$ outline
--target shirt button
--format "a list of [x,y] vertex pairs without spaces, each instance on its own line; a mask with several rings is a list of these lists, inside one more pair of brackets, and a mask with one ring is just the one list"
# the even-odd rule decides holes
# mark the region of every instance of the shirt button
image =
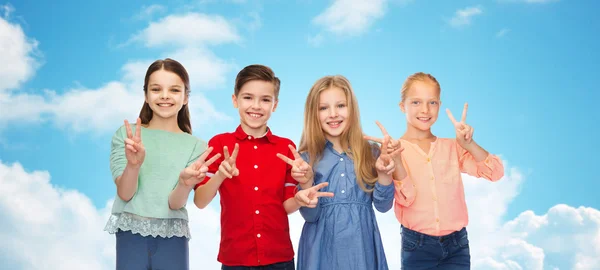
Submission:
[[248,139],[252,139],[252,137],[250,136],[248,136]]
[[261,236],[261,234],[257,234],[257,237],[260,238]]
[[254,190],[257,191],[258,189],[258,187],[255,187]]
[[439,223],[439,218],[436,218],[436,222]]
[[345,159],[341,158],[340,157],[340,161],[343,161]]
[[256,210],[255,213],[258,214],[259,214],[259,210]]
[[256,165],[254,165],[254,168],[257,169],[259,167]]
[[257,149],[257,146],[255,144],[254,149]]
[[341,193],[345,193],[345,190],[341,190]]
[[427,162],[430,162],[430,158],[427,158]]
[[344,177],[344,174],[342,172],[341,177]]
[[432,181],[434,181],[435,178],[433,176],[429,179]]
[[437,197],[435,196],[433,196],[433,201],[437,201]]

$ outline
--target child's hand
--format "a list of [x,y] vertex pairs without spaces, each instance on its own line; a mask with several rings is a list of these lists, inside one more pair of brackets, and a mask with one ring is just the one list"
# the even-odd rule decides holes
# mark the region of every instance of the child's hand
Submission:
[[304,207],[315,208],[318,204],[318,197],[332,197],[335,195],[331,192],[323,192],[317,191],[324,187],[328,186],[328,182],[324,182],[310,188],[303,190],[298,191],[295,195],[295,199],[300,205]]
[[141,119],[137,117],[136,127],[136,131],[135,135],[132,134],[132,130],[128,121],[124,120],[125,125],[127,134],[127,138],[125,138],[125,153],[127,161],[129,165],[137,168],[141,167],[145,157],[145,149],[142,143],[141,136]]
[[187,187],[191,187],[203,181],[206,175],[209,166],[217,160],[221,156],[220,152],[207,161],[204,161],[212,151],[214,147],[209,147],[195,162],[183,170],[180,174],[179,179],[181,184]]
[[376,121],[376,123],[379,127],[384,137],[383,139],[375,138],[377,137],[368,136],[364,136],[365,139],[372,141],[374,141],[382,145],[386,145],[383,141],[387,138],[389,141],[389,143],[387,143],[387,153],[390,153],[391,157],[395,160],[397,161],[401,160],[401,152],[405,149],[403,148],[402,148],[400,140],[394,140],[388,133],[382,124],[378,121]]
[[292,166],[291,174],[293,178],[297,181],[302,184],[309,182],[313,177],[313,171],[311,166],[306,162],[302,158],[295,148],[288,144],[289,149],[293,152],[294,160],[293,160],[282,154],[278,153],[277,152],[277,156],[285,162]]
[[389,143],[389,136],[385,136],[383,142],[381,145],[381,152],[377,160],[376,161],[375,166],[378,173],[379,174],[384,174],[391,175],[393,172],[395,168],[395,164],[393,159],[391,155],[389,153],[388,155],[387,146]]
[[457,141],[461,147],[466,148],[468,144],[472,143],[472,137],[474,131],[472,127],[466,124],[466,118],[468,105],[466,102],[462,113],[461,121],[459,122],[456,121],[449,109],[445,109],[456,130],[456,136]]
[[236,167],[236,159],[238,154],[239,148],[239,146],[236,142],[234,150],[231,156],[229,154],[227,146],[224,146],[223,150],[224,154],[224,159],[221,163],[219,167],[219,172],[220,172],[228,178],[232,178],[233,176],[237,176],[239,175],[239,171]]

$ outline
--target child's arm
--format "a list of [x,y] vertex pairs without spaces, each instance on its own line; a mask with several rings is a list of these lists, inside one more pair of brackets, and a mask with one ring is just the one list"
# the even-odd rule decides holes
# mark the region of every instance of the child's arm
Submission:
[[212,152],[213,148],[209,147],[201,156],[194,154],[195,158],[190,160],[189,164],[180,174],[178,183],[169,196],[169,205],[170,209],[175,210],[179,209],[185,206],[189,196],[189,194],[193,187],[203,181],[205,177],[210,165],[218,159],[222,155],[218,153],[209,160],[205,161],[209,154]]
[[[201,183],[196,185],[196,189],[194,197],[194,202],[197,207],[201,209],[205,208],[212,200],[216,195],[219,188],[226,178],[231,178],[235,176],[239,175],[239,171],[236,167],[236,160],[239,149],[239,146],[236,142],[234,150],[231,156],[230,156],[226,145],[223,148],[224,157],[218,168],[216,172],[207,182],[203,184]],[[209,172],[214,170],[211,168]]]
[[299,209],[300,205],[294,198],[296,190],[296,186],[299,184],[301,189],[306,189],[312,186],[314,173],[311,166],[306,162],[296,150],[292,141],[288,146],[290,151],[285,155],[277,152],[277,157],[287,163],[286,170],[286,177],[284,191],[285,192],[283,205],[285,210],[289,214],[293,213]]
[[490,154],[484,149],[472,140],[471,142],[464,147],[458,144],[459,160],[460,168],[461,172],[480,178],[484,178],[494,182],[500,180],[504,175],[504,167],[500,158],[495,155]]
[[458,155],[461,171],[473,176],[487,179],[491,181],[497,181],[502,178],[504,174],[504,170],[502,162],[497,156],[491,155],[484,149],[477,144],[473,139],[473,128],[466,124],[466,119],[468,104],[465,102],[460,123],[456,121],[449,109],[445,109],[456,130],[456,140],[459,147]]
[[[111,154],[110,158],[111,170],[115,179],[115,183],[117,187],[117,194],[120,199],[127,202],[132,198],[137,191],[139,172],[145,157],[145,149],[142,143],[141,136],[141,121],[138,117],[136,124],[136,131],[133,135],[130,124],[126,119],[124,122],[124,126],[126,130],[126,138],[122,139],[122,128],[113,136]],[[125,166],[123,167],[123,162]]]
[[[377,157],[375,165],[378,177],[378,181],[375,185],[373,193],[373,204],[378,211],[384,213],[388,211],[392,208],[394,196],[394,185],[392,185],[393,180],[392,176],[395,171],[398,170],[394,157],[399,156],[402,150],[401,148],[394,149],[394,144],[390,143],[391,138],[383,128],[383,126],[379,125],[385,135],[381,145],[379,149],[375,148],[374,150]],[[404,171],[401,162],[400,164],[401,170]],[[388,155],[388,150],[393,151]],[[392,145],[392,149],[388,147]]]
[[220,171],[216,172],[205,184],[200,186],[196,188],[194,196],[194,203],[198,208],[203,209],[210,203],[215,196],[220,186],[226,178]]

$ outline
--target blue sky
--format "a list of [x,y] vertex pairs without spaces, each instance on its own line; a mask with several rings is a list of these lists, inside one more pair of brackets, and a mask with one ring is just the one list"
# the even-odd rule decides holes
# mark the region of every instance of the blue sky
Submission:
[[[515,242],[499,244],[496,249],[475,251],[474,260],[481,269],[509,267],[512,260],[526,269],[578,268],[599,263],[591,258],[600,256],[600,249],[584,249],[561,253],[532,235],[560,234],[552,224],[578,231],[556,241],[594,239],[600,246],[600,204],[593,191],[599,189],[594,153],[600,146],[595,136],[600,115],[594,106],[600,95],[593,89],[599,76],[600,20],[595,13],[600,7],[596,1],[532,0],[459,1],[378,0],[366,2],[354,0],[323,1],[177,0],[167,4],[159,2],[125,1],[40,3],[31,1],[0,2],[0,60],[5,66],[0,71],[0,190],[10,191],[0,205],[0,217],[16,217],[0,235],[4,239],[23,222],[14,211],[16,202],[26,206],[38,200],[36,188],[43,184],[57,201],[73,206],[67,194],[76,193],[98,220],[96,235],[108,255],[98,255],[97,269],[108,269],[111,264],[111,236],[103,235],[104,216],[115,192],[108,167],[109,139],[125,118],[134,121],[142,103],[142,81],[146,67],[155,59],[171,57],[183,63],[190,73],[192,85],[191,107],[194,135],[206,140],[216,134],[232,130],[240,123],[230,101],[236,71],[249,64],[259,63],[271,66],[282,81],[279,107],[269,123],[275,133],[299,141],[304,102],[311,84],[323,75],[342,74],[349,78],[358,96],[363,128],[370,135],[380,135],[374,120],[382,122],[393,136],[400,137],[407,125],[397,106],[401,84],[407,76],[419,70],[433,74],[442,85],[442,108],[449,108],[458,116],[465,101],[469,103],[467,122],[475,128],[474,139],[489,151],[501,155],[506,164],[506,179],[491,186],[479,179],[465,179],[472,226],[483,235],[501,232],[509,234]],[[437,136],[454,137],[451,123],[443,111],[433,130]],[[527,259],[511,259],[512,243],[526,251]],[[390,229],[393,234],[398,231],[391,212],[382,215]],[[22,261],[11,258],[17,267],[39,269]],[[477,210],[482,202],[495,204],[489,208]],[[199,243],[211,253],[217,247]],[[194,215],[211,215],[193,208]],[[389,239],[390,250],[399,246]],[[14,248],[10,243],[0,249]],[[218,203],[210,211],[218,211]]]

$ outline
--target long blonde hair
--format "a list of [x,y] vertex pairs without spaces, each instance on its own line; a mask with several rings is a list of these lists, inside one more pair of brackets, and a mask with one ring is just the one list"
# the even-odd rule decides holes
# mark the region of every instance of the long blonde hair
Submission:
[[299,152],[307,152],[309,157],[309,163],[312,167],[316,162],[322,158],[323,153],[326,143],[326,138],[319,121],[319,97],[321,93],[334,87],[341,89],[345,94],[348,104],[349,116],[346,130],[344,130],[340,136],[341,147],[353,161],[357,179],[357,183],[365,192],[371,192],[373,189],[366,186],[373,186],[377,180],[377,174],[375,170],[375,158],[373,152],[372,146],[368,141],[363,138],[364,135],[361,127],[358,103],[349,81],[343,76],[337,75],[335,76],[326,76],[316,81],[308,94],[305,106],[304,119],[304,125],[300,143]]

